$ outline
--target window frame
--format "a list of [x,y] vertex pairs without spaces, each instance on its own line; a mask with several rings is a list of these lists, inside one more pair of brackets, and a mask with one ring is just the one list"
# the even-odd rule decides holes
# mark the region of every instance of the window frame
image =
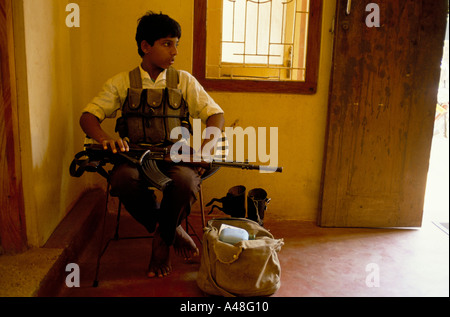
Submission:
[[319,68],[321,34],[322,0],[311,0],[310,5],[310,14],[308,24],[308,34],[306,60],[306,68],[305,81],[285,81],[263,80],[235,79],[214,79],[206,78],[206,37],[207,27],[206,23],[207,9],[207,0],[194,0],[194,19],[193,74],[206,90],[217,91],[242,92],[292,93],[299,94],[315,94],[317,91],[317,87]]

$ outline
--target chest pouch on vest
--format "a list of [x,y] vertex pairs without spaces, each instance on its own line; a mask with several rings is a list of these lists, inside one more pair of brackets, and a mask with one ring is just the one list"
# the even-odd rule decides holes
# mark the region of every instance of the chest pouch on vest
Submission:
[[[182,134],[187,131],[180,128],[184,127],[190,132],[189,115],[186,102],[184,100],[181,90],[172,87],[177,85],[178,79],[174,82],[173,78],[168,78],[174,75],[174,70],[167,71],[167,87],[162,89],[145,89],[136,87],[141,85],[139,67],[130,73],[130,80],[131,86],[128,90],[128,96],[122,108],[122,117],[117,120],[116,126],[116,130],[122,138],[128,137],[131,143],[135,144],[144,143],[150,144],[175,143],[183,137],[188,139],[189,135]],[[170,137],[172,129],[178,129],[174,131],[174,138]],[[138,80],[135,78],[139,76]]]

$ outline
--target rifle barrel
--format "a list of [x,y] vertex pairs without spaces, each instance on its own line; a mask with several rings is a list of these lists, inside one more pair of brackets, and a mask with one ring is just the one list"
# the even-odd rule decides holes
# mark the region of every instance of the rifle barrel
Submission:
[[210,163],[212,166],[216,166],[231,167],[244,169],[251,170],[270,171],[271,172],[282,172],[283,167],[277,167],[257,165],[253,164],[237,162],[226,162],[214,161]]
[[[184,155],[178,155],[179,162],[177,162],[171,159],[169,152],[166,148],[159,148],[140,146],[130,146],[130,151],[146,152],[150,152],[149,154],[150,159],[158,160],[162,160],[169,162],[177,163],[185,165],[196,166],[205,168],[218,167],[224,167],[239,168],[249,170],[256,170],[272,172],[282,172],[283,167],[258,165],[254,164],[250,164],[247,162],[241,162],[217,161],[213,160],[210,162],[202,160],[198,161],[191,155],[186,156]],[[91,144],[84,146],[88,149],[111,152],[109,150],[104,150],[103,146],[99,144]],[[115,154],[121,155],[125,157],[129,157],[132,161],[137,162],[138,161],[128,156],[126,152],[119,152]]]

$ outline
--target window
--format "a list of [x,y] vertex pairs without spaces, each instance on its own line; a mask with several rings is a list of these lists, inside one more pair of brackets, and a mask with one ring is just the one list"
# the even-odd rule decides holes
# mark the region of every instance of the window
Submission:
[[304,93],[311,94],[316,92],[320,43],[321,0],[195,0],[194,48],[194,58],[193,73],[206,89],[229,91]]

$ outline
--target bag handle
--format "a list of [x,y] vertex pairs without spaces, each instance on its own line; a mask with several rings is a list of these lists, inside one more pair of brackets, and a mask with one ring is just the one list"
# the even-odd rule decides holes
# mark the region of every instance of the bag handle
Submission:
[[213,226],[212,223],[218,221],[218,222],[223,221],[224,221],[232,225],[239,227],[239,225],[233,224],[233,222],[237,223],[241,222],[242,223],[246,223],[252,226],[256,229],[257,228],[259,232],[264,233],[266,237],[267,236],[273,239],[274,239],[273,235],[265,228],[260,225],[256,222],[252,220],[245,218],[225,217],[221,218],[214,218],[208,221],[208,226]]

